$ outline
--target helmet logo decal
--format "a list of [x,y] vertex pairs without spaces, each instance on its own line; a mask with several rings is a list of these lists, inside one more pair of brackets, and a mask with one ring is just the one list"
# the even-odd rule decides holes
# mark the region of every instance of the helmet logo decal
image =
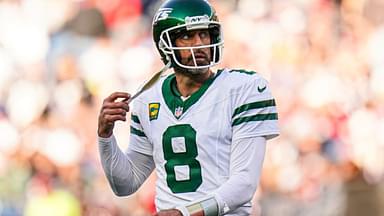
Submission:
[[209,16],[207,15],[203,15],[205,16],[195,16],[189,17],[188,15],[185,19],[185,21],[187,25],[190,24],[200,23],[209,22]]
[[194,29],[197,28],[208,28],[209,23],[210,19],[208,15],[203,15],[205,16],[196,16],[188,17],[190,16],[185,17],[185,21],[187,29],[188,30]]
[[154,23],[158,22],[158,21],[167,19],[169,15],[172,11],[174,9],[170,8],[164,8],[160,9],[154,17],[153,22]]

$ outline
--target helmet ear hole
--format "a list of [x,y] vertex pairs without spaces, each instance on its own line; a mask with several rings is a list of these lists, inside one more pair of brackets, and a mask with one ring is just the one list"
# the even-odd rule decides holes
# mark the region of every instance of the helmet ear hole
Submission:
[[172,50],[168,49],[170,48],[166,46],[163,41],[160,40],[158,43],[158,49],[159,49],[162,61],[166,64],[170,61],[171,61],[172,57],[170,55],[172,52]]
[[161,39],[158,44],[159,49],[163,52],[164,55],[171,54],[172,52],[172,51],[169,46],[167,46]]
[[166,47],[162,40],[160,40],[158,44],[160,50],[165,50],[166,48]]

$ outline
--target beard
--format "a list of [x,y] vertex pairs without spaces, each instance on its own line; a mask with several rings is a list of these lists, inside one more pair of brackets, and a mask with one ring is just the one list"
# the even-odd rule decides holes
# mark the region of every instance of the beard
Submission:
[[[211,60],[210,55],[205,52],[202,50],[197,50],[193,52],[194,55],[196,60],[196,65],[193,59],[192,52],[187,58],[185,58],[181,59],[180,53],[176,52],[176,58],[180,59],[179,61],[181,64],[194,67],[195,66],[206,66],[210,65]],[[188,69],[177,65],[178,66],[173,66],[179,71],[186,74],[202,74],[208,71],[209,71],[209,67],[205,68],[192,69]]]
[[186,75],[196,75],[205,73],[209,71],[209,68],[208,67],[206,68],[190,69],[184,68],[177,65],[174,66],[174,67],[177,71]]
[[194,75],[198,74],[202,74],[208,72],[209,70],[209,68],[201,68],[199,69],[187,69],[187,72]]

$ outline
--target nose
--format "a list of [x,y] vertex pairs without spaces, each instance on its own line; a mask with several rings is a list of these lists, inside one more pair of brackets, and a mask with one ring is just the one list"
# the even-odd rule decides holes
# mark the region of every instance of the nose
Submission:
[[204,45],[203,40],[200,35],[199,32],[196,32],[193,37],[193,42],[195,46],[199,46]]

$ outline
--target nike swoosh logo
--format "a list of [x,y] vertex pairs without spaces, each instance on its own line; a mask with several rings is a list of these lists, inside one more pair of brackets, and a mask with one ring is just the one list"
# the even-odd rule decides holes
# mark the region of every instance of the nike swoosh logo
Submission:
[[260,87],[259,85],[258,88],[257,88],[259,93],[261,93],[268,87],[266,86],[265,86],[261,88]]

